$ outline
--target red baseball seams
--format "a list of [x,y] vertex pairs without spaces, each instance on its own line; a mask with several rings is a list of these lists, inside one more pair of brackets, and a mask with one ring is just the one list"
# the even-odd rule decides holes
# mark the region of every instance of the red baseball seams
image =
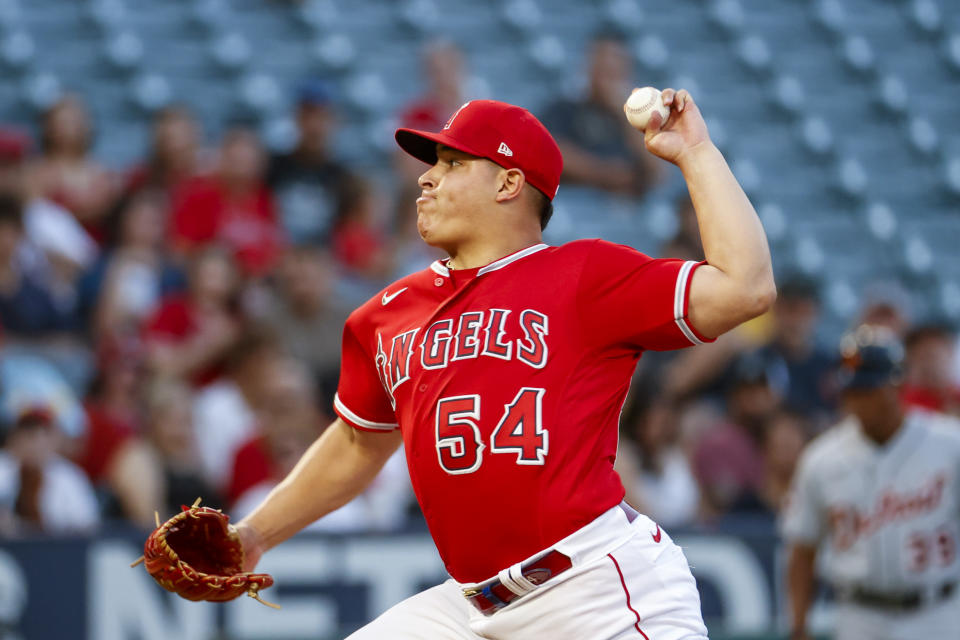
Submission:
[[656,527],[656,532],[654,535],[652,532],[651,536],[655,543],[659,543],[661,542],[662,534],[659,524],[657,524]]
[[626,597],[626,603],[627,607],[636,617],[635,628],[645,640],[649,640],[648,636],[643,631],[640,627],[641,617],[639,613],[632,607],[630,600],[630,595],[626,585],[624,577],[619,564],[612,554],[607,554],[613,563],[616,569]]

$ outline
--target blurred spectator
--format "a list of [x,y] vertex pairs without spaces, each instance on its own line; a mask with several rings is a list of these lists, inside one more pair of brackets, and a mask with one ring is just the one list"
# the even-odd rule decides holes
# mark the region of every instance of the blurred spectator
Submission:
[[789,376],[785,399],[788,406],[809,416],[817,418],[826,426],[835,405],[835,391],[832,387],[835,358],[816,342],[816,332],[820,309],[817,287],[813,281],[801,276],[786,277],[778,285],[778,296],[773,309],[773,337],[763,351],[781,358],[786,365]]
[[[456,110],[467,100],[464,89],[466,83],[462,50],[453,42],[442,38],[425,44],[421,56],[421,73],[427,83],[425,92],[402,109],[399,118],[400,126],[432,131],[439,131]],[[428,168],[425,164],[397,148],[393,158],[394,170],[398,182],[393,206],[394,270],[394,276],[401,277],[424,268],[434,260],[446,256],[422,241],[416,223],[417,218],[416,199],[420,194],[418,179]]]
[[391,260],[387,239],[381,229],[382,217],[377,213],[382,213],[384,202],[377,192],[373,183],[365,179],[353,178],[345,182],[341,208],[337,216],[337,223],[333,233],[332,245],[334,256],[341,265],[354,274],[379,282],[390,274]]
[[463,53],[455,42],[445,39],[438,39],[427,43],[421,51],[421,71],[426,84],[425,92],[403,108],[400,115],[401,126],[437,131],[441,129],[448,119],[467,99],[464,94],[465,79]]
[[851,325],[856,326],[868,325],[885,327],[893,331],[895,335],[902,339],[905,335],[911,323],[911,302],[909,293],[893,280],[883,280],[872,283],[865,288],[863,295],[863,301],[859,316]]
[[605,30],[595,34],[589,49],[587,94],[576,100],[564,100],[549,106],[545,111],[542,120],[557,140],[564,157],[563,181],[625,194],[643,195],[660,179],[660,166],[645,149],[643,138],[624,118],[623,105],[632,87],[632,60],[625,37],[617,31]]
[[775,517],[784,508],[796,464],[812,430],[805,415],[788,409],[781,409],[772,416],[764,432],[763,442],[764,476],[763,488],[760,496],[770,515]]
[[272,297],[264,307],[266,313],[260,320],[280,339],[287,353],[294,354],[308,365],[321,389],[320,406],[331,406],[339,373],[341,339],[344,323],[351,310],[333,291],[335,275],[329,257],[320,249],[304,246],[288,248],[277,272],[276,286]]
[[18,252],[23,236],[23,217],[21,203],[15,196],[0,194],[0,321],[7,337],[33,338],[79,331],[80,319],[75,305],[61,305],[44,283],[23,272],[18,259]]
[[75,278],[96,259],[98,247],[70,212],[50,200],[38,196],[30,186],[24,161],[32,144],[27,136],[14,130],[0,130],[0,194],[13,197],[22,202],[24,235],[18,249],[18,266],[35,281],[44,283],[59,300],[71,305]]
[[262,404],[268,375],[274,370],[273,363],[282,356],[277,339],[270,333],[259,330],[250,330],[240,336],[227,355],[225,376],[196,394],[193,409],[193,420],[196,432],[196,439],[206,479],[219,492],[226,493],[236,450],[256,432],[256,411]]
[[216,492],[205,477],[191,414],[192,398],[190,388],[177,381],[160,379],[155,381],[146,389],[146,435],[153,450],[154,474],[152,486],[156,487],[156,505],[162,505],[162,512],[169,516],[179,512],[180,506],[192,504],[199,496],[206,505],[224,507],[222,497]]
[[704,253],[695,209],[688,193],[676,199],[675,208],[678,225],[675,235],[660,248],[660,257],[699,261],[704,260]]
[[207,384],[219,375],[224,356],[240,334],[239,303],[239,276],[233,261],[228,253],[216,247],[209,247],[193,257],[190,265],[187,291],[164,300],[145,325],[145,336],[148,366],[155,373],[170,377],[188,377],[196,384]]
[[[174,195],[192,178],[201,173],[200,154],[200,136],[199,125],[188,107],[181,105],[173,105],[158,111],[153,120],[151,148],[149,155],[144,163],[134,168],[127,177],[126,192],[127,196],[146,191],[160,198],[163,211],[166,215]],[[165,228],[166,220],[165,215],[162,221]]]
[[693,454],[694,470],[703,492],[705,515],[709,517],[735,511],[752,511],[763,510],[762,496],[764,481],[763,447],[766,427],[779,406],[786,383],[787,374],[785,364],[780,359],[771,359],[758,352],[751,352],[740,357],[734,364],[728,378],[727,407],[728,419],[702,435]]
[[44,113],[41,126],[41,155],[31,168],[29,178],[36,194],[68,209],[96,240],[101,241],[105,236],[104,220],[118,192],[115,179],[89,155],[93,138],[93,129],[87,108],[78,95],[68,95],[57,102]]
[[65,378],[49,361],[30,352],[4,346],[0,356],[0,424],[12,424],[22,412],[34,406],[43,406],[52,412],[57,429],[70,440],[75,441],[84,435],[87,429],[87,419],[78,397]]
[[[239,519],[254,509],[277,483],[288,473],[329,422],[330,418],[319,413],[313,400],[309,373],[300,363],[291,359],[282,359],[275,362],[270,374],[266,377],[265,398],[259,416],[261,431],[239,449],[234,460],[231,493],[238,496],[230,511]],[[402,453],[398,451],[387,463],[368,488],[351,502],[326,516],[309,528],[314,531],[348,531],[395,530],[402,526],[412,493]]]
[[0,453],[0,524],[5,535],[41,531],[49,533],[64,533],[91,530],[98,524],[99,518],[97,503],[90,483],[80,469],[58,454],[58,435],[51,412],[44,408],[35,407],[21,413],[13,426]]
[[275,359],[263,376],[261,391],[262,400],[256,412],[257,429],[254,435],[238,448],[233,459],[231,477],[227,496],[231,504],[252,488],[264,482],[275,484],[282,479],[320,432],[323,422],[314,399],[314,384],[307,369],[299,362],[287,357]]
[[108,251],[81,280],[80,291],[83,309],[88,312],[94,337],[117,333],[126,333],[140,326],[144,320],[155,312],[161,301],[186,287],[185,279],[181,269],[168,258],[165,251],[165,215],[160,197],[145,191],[136,194],[125,200],[119,208]]
[[626,439],[620,441],[615,468],[619,471],[627,492],[626,499],[638,509],[665,527],[675,527],[690,524],[696,519],[700,500],[700,493],[688,459],[678,442],[679,405],[664,398],[658,393],[648,401],[636,403],[624,423]]
[[321,81],[309,81],[300,88],[296,117],[299,133],[298,145],[291,153],[271,157],[267,181],[277,197],[280,223],[288,238],[294,244],[314,243],[327,244],[336,222],[337,212],[343,209],[342,183],[349,177],[349,171],[335,156],[333,150],[333,137],[336,125],[336,116],[330,87]]
[[907,332],[904,342],[906,353],[902,393],[904,405],[960,416],[960,386],[953,380],[954,360],[956,353],[956,336],[947,325],[932,323],[916,326]]
[[141,415],[144,378],[142,346],[136,336],[121,337],[115,336],[102,342],[98,360],[98,373],[84,403],[89,426],[81,441],[76,460],[103,497],[102,501],[107,505],[106,515],[122,517],[142,527],[152,527],[154,510],[159,506],[156,479],[149,471],[155,464],[155,458],[140,436],[143,428]]
[[277,222],[272,195],[264,180],[265,158],[260,142],[255,133],[245,128],[237,127],[227,131],[223,139],[215,175],[197,177],[187,182],[177,195],[172,214],[171,229],[173,244],[178,251],[190,255],[211,244],[220,244],[230,249],[245,275],[257,277],[267,274],[273,266],[282,248],[283,236]]

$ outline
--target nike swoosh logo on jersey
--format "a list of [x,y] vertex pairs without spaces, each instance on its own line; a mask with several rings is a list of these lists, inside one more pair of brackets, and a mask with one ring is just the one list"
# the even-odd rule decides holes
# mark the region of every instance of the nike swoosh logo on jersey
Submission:
[[651,536],[655,543],[660,543],[661,541],[661,537],[662,533],[658,523],[656,526],[657,526],[656,533],[651,533]]
[[388,304],[395,298],[405,291],[408,287],[405,287],[389,295],[386,293],[383,294],[381,302],[383,306]]

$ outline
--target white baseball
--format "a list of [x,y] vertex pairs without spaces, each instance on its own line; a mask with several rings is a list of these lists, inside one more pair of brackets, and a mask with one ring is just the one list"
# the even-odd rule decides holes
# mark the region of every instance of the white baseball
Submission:
[[626,116],[631,125],[643,132],[654,112],[659,112],[661,116],[661,125],[667,121],[670,111],[663,103],[660,91],[653,87],[644,87],[634,91],[628,98],[625,105]]

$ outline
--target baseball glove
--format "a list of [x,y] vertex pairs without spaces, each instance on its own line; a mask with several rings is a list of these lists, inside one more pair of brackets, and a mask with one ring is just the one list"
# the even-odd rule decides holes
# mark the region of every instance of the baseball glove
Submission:
[[157,528],[146,540],[143,556],[130,566],[134,567],[143,562],[147,571],[163,588],[189,600],[224,602],[245,594],[271,607],[280,608],[261,599],[258,592],[273,585],[273,579],[270,575],[242,572],[244,555],[242,545],[237,535],[229,524],[229,517],[218,510],[199,506],[199,498],[191,507],[183,506],[182,512],[161,524],[157,515]]

